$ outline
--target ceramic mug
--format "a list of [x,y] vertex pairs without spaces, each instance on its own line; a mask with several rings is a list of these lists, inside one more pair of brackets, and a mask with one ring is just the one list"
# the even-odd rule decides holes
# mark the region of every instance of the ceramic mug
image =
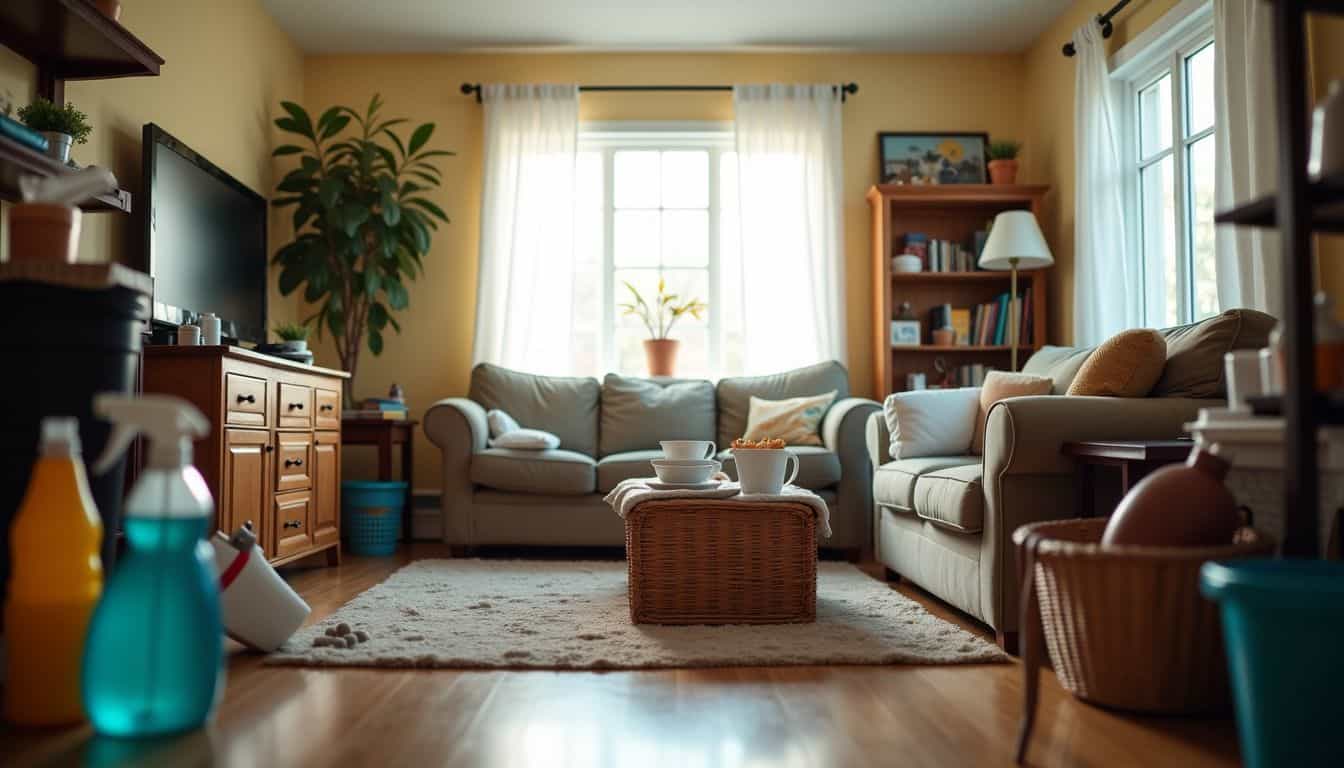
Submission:
[[1227,385],[1228,409],[1244,411],[1250,410],[1246,399],[1264,394],[1264,384],[1261,370],[1259,350],[1252,349],[1227,352],[1224,356],[1225,374]]
[[[785,449],[734,449],[733,454],[742,493],[749,495],[778,495],[785,485],[791,484],[797,477],[799,470],[799,461],[797,455]],[[792,471],[785,477],[789,461],[793,464]]]
[[669,440],[660,442],[665,458],[671,460],[712,459],[717,452],[717,445],[712,441],[690,440]]

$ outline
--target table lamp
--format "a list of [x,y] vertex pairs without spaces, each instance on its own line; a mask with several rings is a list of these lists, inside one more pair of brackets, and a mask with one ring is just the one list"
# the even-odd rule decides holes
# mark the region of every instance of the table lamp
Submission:
[[1053,258],[1034,214],[1026,210],[1010,210],[999,213],[993,221],[987,241],[978,260],[978,268],[994,271],[1011,271],[1010,308],[1009,322],[1011,351],[1011,369],[1016,372],[1019,328],[1017,273],[1019,269],[1036,269],[1052,266]]

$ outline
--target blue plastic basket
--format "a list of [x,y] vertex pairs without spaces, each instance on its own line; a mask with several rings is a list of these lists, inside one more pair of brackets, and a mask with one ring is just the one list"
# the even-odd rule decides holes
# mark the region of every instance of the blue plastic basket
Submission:
[[1248,560],[1235,563],[1207,563],[1201,569],[1201,591],[1220,605],[1243,760],[1248,768],[1344,765],[1344,742],[1334,730],[1339,722],[1338,696],[1344,681],[1344,661],[1339,653],[1340,639],[1344,634],[1344,564],[1305,560]]
[[385,556],[394,554],[400,534],[407,483],[391,481],[343,481],[342,486],[342,531],[347,540],[347,551],[355,555]]

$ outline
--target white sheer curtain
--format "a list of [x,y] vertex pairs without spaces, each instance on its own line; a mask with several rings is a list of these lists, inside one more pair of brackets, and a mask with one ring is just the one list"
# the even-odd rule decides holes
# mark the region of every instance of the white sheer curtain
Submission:
[[573,311],[574,255],[574,199],[578,122],[578,88],[574,85],[484,85],[484,172],[480,235],[479,272],[473,363],[488,362],[538,373],[570,374],[572,365],[570,343]]
[[[1259,0],[1214,0],[1216,133],[1215,198],[1219,211],[1277,188],[1277,135],[1273,73],[1272,11],[1269,5]],[[1251,307],[1279,317],[1281,308],[1281,260],[1277,233],[1271,230],[1223,226],[1216,228],[1216,256],[1219,305],[1223,308]]]
[[1137,267],[1128,257],[1124,175],[1125,171],[1121,153],[1118,91],[1110,76],[1102,31],[1094,18],[1074,33],[1072,40],[1076,50],[1075,103],[1075,188],[1074,345],[1094,345],[1122,330],[1142,325],[1141,287]]
[[721,296],[721,301],[740,301],[743,309],[744,367],[748,374],[780,371],[829,359],[846,359],[843,267],[841,97],[832,85],[734,85],[735,130],[739,169],[742,297]]

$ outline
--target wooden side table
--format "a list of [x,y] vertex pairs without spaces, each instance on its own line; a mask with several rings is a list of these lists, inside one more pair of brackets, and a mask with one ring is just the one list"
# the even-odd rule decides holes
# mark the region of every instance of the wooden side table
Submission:
[[401,479],[407,484],[402,521],[402,535],[404,540],[410,541],[413,515],[413,438],[417,420],[379,420],[354,418],[342,420],[341,437],[342,445],[372,445],[378,448],[378,481],[392,481],[392,446],[401,445]]
[[1131,488],[1152,471],[1168,464],[1184,462],[1195,445],[1194,440],[1185,440],[1131,441],[1089,441],[1065,443],[1061,449],[1062,453],[1073,458],[1076,466],[1075,486],[1077,495],[1077,509],[1081,518],[1095,516],[1095,497],[1096,467],[1101,466],[1114,466],[1120,469],[1122,495],[1127,494]]

